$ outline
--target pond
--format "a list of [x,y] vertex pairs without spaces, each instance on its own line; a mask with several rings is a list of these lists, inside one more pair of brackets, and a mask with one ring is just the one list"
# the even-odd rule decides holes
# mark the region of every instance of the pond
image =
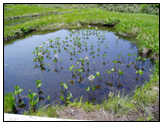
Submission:
[[[96,103],[101,103],[103,100],[108,99],[108,94],[111,92],[116,93],[125,91],[125,94],[129,94],[133,92],[136,87],[140,85],[149,80],[149,75],[152,74],[153,65],[151,61],[147,58],[140,58],[137,47],[132,42],[129,38],[124,39],[116,35],[113,29],[96,27],[94,28],[90,27],[86,28],[72,30],[68,29],[60,29],[55,31],[40,35],[35,34],[27,37],[20,40],[16,40],[10,44],[4,44],[4,92],[14,92],[14,86],[19,86],[24,89],[20,95],[26,97],[28,96],[29,90],[36,93],[40,92],[40,97],[44,98],[46,103],[48,103],[47,99],[46,99],[49,94],[50,98],[50,102],[58,100],[59,102],[72,94],[70,101],[73,101],[75,98],[83,96],[83,101],[90,101]],[[42,86],[38,89],[36,86],[36,80],[41,80]]]

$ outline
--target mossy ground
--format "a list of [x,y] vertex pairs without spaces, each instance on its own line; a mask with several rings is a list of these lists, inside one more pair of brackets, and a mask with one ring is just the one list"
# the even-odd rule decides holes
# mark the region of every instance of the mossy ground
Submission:
[[[159,16],[155,15],[135,13],[127,13],[111,12],[100,9],[90,8],[92,9],[75,9],[71,10],[71,13],[58,14],[54,15],[50,15],[47,17],[42,17],[38,19],[34,20],[28,21],[24,23],[13,26],[4,26],[4,37],[6,41],[15,38],[23,36],[35,30],[40,30],[60,28],[78,28],[83,26],[81,25],[106,25],[115,27],[117,33],[128,35],[135,36],[138,42],[136,43],[139,48],[147,48],[151,50],[151,54],[158,56],[155,60],[155,68],[152,76],[150,81],[141,87],[135,89],[134,96],[130,97],[121,95],[116,95],[108,100],[107,100],[100,105],[96,105],[88,104],[84,102],[77,102],[76,105],[70,103],[68,107],[64,107],[57,108],[53,106],[45,110],[40,109],[39,111],[33,114],[41,116],[58,117],[62,117],[60,112],[64,110],[70,113],[68,109],[70,106],[72,110],[76,109],[78,112],[83,111],[88,114],[98,111],[108,115],[104,116],[107,118],[104,120],[109,120],[106,116],[112,115],[113,119],[111,120],[116,120],[115,118],[120,118],[127,120],[141,120],[139,121],[146,120],[148,121],[153,120],[159,120],[159,115],[158,110],[159,103],[158,99],[159,95]],[[9,10],[3,16],[7,18],[14,16],[20,15],[24,15],[26,11],[23,13],[18,13],[16,14],[12,13],[8,14]],[[30,6],[31,13],[29,10],[28,14],[33,14],[32,7],[33,7],[36,13],[42,13],[38,6]],[[65,12],[70,11],[70,9],[57,9],[57,11]],[[25,7],[29,5],[18,5],[17,8],[22,9],[20,6]],[[46,9],[47,12],[55,10],[52,8]],[[136,116],[128,118],[124,118],[132,115],[131,114]],[[15,6],[10,6],[9,9],[14,9]],[[66,118],[71,116],[69,115],[62,115]],[[80,118],[74,116],[76,115],[71,115],[72,118]],[[156,106],[156,111],[152,106]],[[81,117],[83,120],[85,118]],[[77,25],[80,24],[80,26]]]

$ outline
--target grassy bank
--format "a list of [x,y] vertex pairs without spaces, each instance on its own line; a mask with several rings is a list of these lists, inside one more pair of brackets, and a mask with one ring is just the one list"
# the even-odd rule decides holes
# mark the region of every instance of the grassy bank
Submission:
[[138,36],[135,38],[139,41],[138,46],[140,45],[150,49],[154,52],[159,53],[159,17],[155,15],[139,14],[131,14],[114,12],[110,12],[99,9],[80,9],[72,13],[68,13],[60,15],[52,15],[48,17],[44,17],[21,24],[14,26],[5,26],[4,29],[4,34],[5,40],[7,40],[16,37],[22,36],[34,30],[42,29],[46,28],[45,27],[50,29],[52,27],[60,28],[73,27],[77,27],[77,23],[84,24],[91,24],[104,25],[108,25],[115,26],[117,32],[122,33],[129,35]]
[[[13,5],[5,6],[4,9],[4,19],[7,20],[17,19],[25,17],[32,17],[41,15],[51,13],[64,12],[65,10],[65,9],[62,9],[49,8],[34,6],[25,5],[21,4],[23,5]],[[67,10],[66,11],[70,10],[70,9],[66,9]],[[71,11],[73,11],[73,10],[72,8]]]
[[[70,112],[69,110],[74,110],[79,112],[82,111],[86,114],[90,114],[91,117],[91,112],[97,113],[101,112],[105,112],[104,114],[110,115],[110,114],[114,117],[114,121],[117,118],[128,117],[128,120],[148,120],[146,121],[155,120],[159,120],[159,116],[158,112],[151,108],[156,102],[158,105],[159,87],[159,28],[159,16],[155,15],[141,14],[137,14],[133,13],[133,14],[113,12],[109,12],[104,10],[98,9],[78,9],[71,13],[67,13],[60,15],[51,15],[47,17],[42,17],[36,20],[28,21],[25,23],[14,26],[4,26],[4,36],[6,40],[16,37],[20,37],[25,35],[29,33],[34,30],[41,30],[59,28],[73,28],[80,27],[83,25],[100,25],[115,26],[116,30],[120,35],[129,36],[135,36],[138,42],[135,44],[141,49],[147,48],[152,51],[152,55],[156,56],[155,61],[155,68],[152,76],[150,81],[144,85],[136,89],[135,89],[133,97],[124,96],[119,94],[114,95],[100,105],[94,105],[90,103],[83,102],[78,100],[77,102],[73,102],[67,106],[51,106],[48,108],[40,108],[37,112],[33,113],[25,112],[25,114],[32,115],[44,116],[55,117],[76,118],[76,115],[63,115],[63,110]],[[129,118],[132,114],[136,118]],[[65,12],[69,10],[64,9]],[[77,25],[80,24],[80,26]]]

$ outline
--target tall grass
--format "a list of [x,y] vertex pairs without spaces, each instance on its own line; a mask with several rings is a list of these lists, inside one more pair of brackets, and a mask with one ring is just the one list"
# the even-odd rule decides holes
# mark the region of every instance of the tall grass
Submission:
[[13,94],[11,92],[9,93],[5,93],[4,100],[4,112],[9,113],[10,113],[13,112],[11,113],[15,112],[15,106],[16,106]]

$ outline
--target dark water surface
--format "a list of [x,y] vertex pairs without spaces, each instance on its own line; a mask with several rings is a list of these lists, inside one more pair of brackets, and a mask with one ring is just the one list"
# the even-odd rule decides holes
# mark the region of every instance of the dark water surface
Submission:
[[[90,100],[88,101],[96,100],[96,102],[100,102],[105,99],[107,99],[110,92],[115,92],[121,91],[124,89],[127,93],[131,93],[135,88],[137,86],[144,83],[144,80],[149,81],[149,75],[151,74],[150,69],[153,69],[149,59],[143,62],[142,60],[136,62],[135,58],[139,56],[137,47],[130,41],[120,38],[122,37],[117,38],[114,32],[107,30],[102,29],[97,30],[93,29],[77,29],[78,33],[73,33],[69,30],[65,29],[62,29],[57,31],[44,34],[45,35],[33,35],[25,38],[21,40],[16,40],[10,44],[4,45],[4,92],[14,92],[14,86],[18,85],[24,89],[21,94],[21,96],[27,96],[30,89],[34,92],[38,93],[35,80],[41,79],[42,83],[41,89],[43,93],[42,97],[47,100],[46,98],[48,95],[51,97],[50,102],[56,100],[60,101],[61,91],[63,89],[60,84],[61,81],[69,85],[67,93],[71,92],[73,97],[71,100],[73,102],[74,98],[83,96],[83,101]],[[33,61],[34,57],[38,57],[31,53],[41,44],[45,51],[46,49],[51,50],[50,55],[47,53],[43,54],[45,66],[37,61],[37,63]],[[87,55],[89,59],[89,65],[84,64],[84,71],[86,72],[81,72],[81,77],[77,74],[80,72],[75,73],[76,79],[74,76],[72,79],[72,74],[68,67],[74,64],[76,69],[81,67],[81,63],[80,58],[85,58]],[[101,75],[101,79],[96,77],[94,80],[94,83],[92,83],[87,79],[91,74],[95,75],[98,71]],[[91,87],[93,85],[97,87],[96,91],[91,90],[88,95],[88,93],[85,89],[89,86]],[[52,43],[48,43],[52,47],[49,47],[45,44],[44,45],[41,43],[48,41],[48,39],[55,39]],[[54,54],[54,50],[57,50],[58,57],[57,61],[54,65],[53,60],[55,59]],[[115,66],[116,70],[109,75],[105,70],[111,70]],[[143,75],[137,74],[135,73],[138,68],[143,70]],[[76,38],[81,38],[80,41],[83,45],[77,46],[78,42]],[[119,69],[124,72],[122,76],[118,74]],[[114,65],[113,61],[116,60],[119,62]],[[59,50],[59,46],[55,43],[60,43],[60,53]],[[76,65],[77,59],[79,62],[79,66]],[[87,51],[85,46],[87,41]],[[58,41],[55,38],[60,37]],[[64,45],[63,40],[67,42]],[[74,52],[73,47],[75,47],[75,55]],[[74,84],[69,82],[73,80]],[[130,53],[131,57],[126,54]],[[73,34],[71,38],[69,34]],[[72,54],[68,51],[72,50]],[[136,54],[135,56],[134,58],[132,54]],[[130,63],[130,67],[126,66]],[[107,56],[103,57],[104,53]],[[118,55],[121,57],[118,60]],[[80,78],[83,80],[80,82]],[[65,37],[69,38],[66,40]],[[97,50],[99,47],[100,51]],[[62,60],[60,63],[60,58]],[[93,48],[90,46],[93,45]],[[93,50],[95,53],[93,54]],[[47,65],[49,62],[49,66]]]

